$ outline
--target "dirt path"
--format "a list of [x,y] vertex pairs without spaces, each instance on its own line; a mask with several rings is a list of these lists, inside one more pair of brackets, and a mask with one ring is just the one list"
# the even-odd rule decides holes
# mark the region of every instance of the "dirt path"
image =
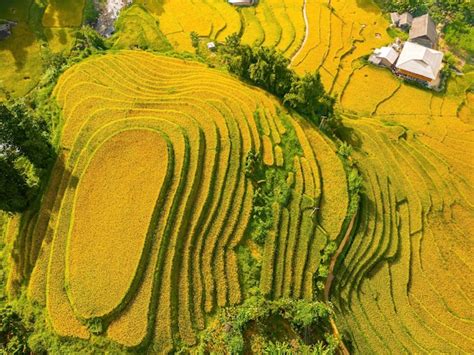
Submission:
[[304,47],[307,41],[309,34],[309,26],[306,8],[307,6],[307,0],[304,0],[303,9],[303,13],[305,25],[305,36],[301,45],[296,53],[291,57],[290,61],[290,65],[292,65],[295,59],[300,53]]
[[[344,249],[351,235],[357,215],[357,211],[352,218],[349,224],[346,232],[343,239],[340,244],[339,247],[334,255],[331,260],[329,270],[329,274],[325,286],[324,297],[326,302],[329,302],[330,291],[334,277],[334,269],[337,259]],[[341,353],[345,355],[349,355],[350,353],[347,348],[343,342],[333,317],[331,317],[330,321],[332,329],[334,334],[340,341],[340,349]]]

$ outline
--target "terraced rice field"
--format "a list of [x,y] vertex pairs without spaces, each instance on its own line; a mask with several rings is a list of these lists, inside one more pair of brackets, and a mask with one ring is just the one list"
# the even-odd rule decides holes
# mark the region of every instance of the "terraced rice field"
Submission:
[[[267,168],[292,167],[287,180],[292,190],[288,204],[273,204],[273,224],[264,244],[260,287],[267,297],[314,298],[314,276],[320,264],[321,252],[329,241],[338,241],[347,211],[348,197],[345,171],[332,145],[310,123],[289,116],[269,95],[243,85],[228,76],[195,63],[137,52],[125,52],[92,58],[66,71],[54,91],[65,117],[60,154],[38,215],[24,217],[29,223],[14,225],[22,237],[18,246],[24,256],[14,270],[13,283],[30,274],[29,297],[47,306],[52,326],[57,334],[88,339],[100,322],[103,336],[131,348],[153,341],[161,351],[171,350],[177,342],[193,345],[218,307],[240,303],[244,299],[235,249],[246,242],[246,230],[252,214],[254,187],[243,173],[248,152],[259,151]],[[358,353],[474,352],[472,261],[474,217],[474,158],[472,72],[449,80],[446,93],[438,94],[403,84],[386,71],[365,65],[359,58],[390,42],[386,32],[387,22],[378,9],[354,0],[306,0],[307,30],[303,15],[303,1],[260,0],[259,6],[237,10],[223,1],[142,1],[159,22],[162,31],[177,50],[191,50],[190,31],[222,42],[230,33],[239,32],[244,42],[275,46],[291,59],[297,73],[320,71],[325,87],[338,98],[337,109],[344,116],[345,136],[354,148],[353,158],[364,178],[364,190],[356,232],[336,268],[330,300],[335,304],[339,331],[349,334],[348,346]],[[295,134],[302,153],[289,156],[284,137]],[[93,232],[104,237],[90,249]],[[127,268],[122,268],[113,257],[126,258]],[[129,199],[125,209],[113,201]],[[145,179],[140,184],[123,184],[119,182]],[[90,217],[99,213],[104,224]]]
[[225,37],[233,33],[241,33],[243,43],[252,44],[256,43],[275,47],[289,56],[293,55],[298,49],[303,39],[305,32],[305,28],[302,9],[304,0],[293,1],[289,0],[278,1],[274,0],[260,0],[258,6],[254,7],[237,8],[224,1],[216,0],[208,0],[200,2],[192,2],[183,0],[173,1],[163,1],[162,7],[152,10],[160,20],[160,28],[175,48],[179,50],[193,51],[189,35],[193,31],[204,37],[208,37],[212,40],[224,41]]
[[[472,211],[474,191],[473,159],[474,138],[471,127],[454,118],[444,118],[415,123],[404,121],[405,129],[400,125],[389,126],[372,119],[348,120],[344,123],[353,130],[349,138],[358,148],[355,153],[366,182],[359,229],[348,252],[338,269],[336,286],[332,294],[340,316],[339,323],[351,330],[354,349],[361,353],[376,352],[470,352],[474,349],[472,300],[473,280],[469,277],[474,267],[471,256],[474,246],[470,237],[474,218]],[[460,154],[466,157],[461,162]]]
[[357,7],[355,1],[331,1],[331,12],[327,2],[308,2],[309,37],[291,64],[300,73],[319,69],[326,87],[338,96],[338,111],[356,119],[345,119],[347,137],[355,148],[354,156],[364,176],[365,186],[358,230],[336,272],[335,286],[331,293],[337,309],[339,327],[348,331],[353,348],[357,353],[390,352],[474,352],[472,300],[472,260],[468,257],[473,251],[471,234],[474,217],[472,210],[473,178],[472,154],[474,141],[472,133],[472,96],[469,89],[473,84],[473,72],[449,80],[446,94],[437,94],[403,84],[387,71],[365,65],[358,59],[375,48],[390,42],[385,31],[387,23],[378,10]]
[[[61,141],[62,154],[57,162],[40,211],[25,238],[30,241],[28,265],[35,265],[30,279],[29,297],[46,305],[52,326],[58,335],[85,338],[98,333],[127,347],[136,347],[152,341],[159,351],[171,350],[178,340],[192,346],[197,342],[197,336],[217,307],[236,304],[243,300],[235,248],[245,242],[247,228],[252,214],[253,186],[243,173],[247,155],[252,150],[260,153],[268,167],[290,166],[294,172],[292,196],[288,205],[275,204],[274,232],[266,239],[262,288],[273,297],[284,295],[313,299],[313,276],[317,269],[321,251],[328,240],[337,238],[346,214],[348,199],[344,169],[332,146],[309,123],[289,117],[275,100],[261,91],[247,87],[225,74],[200,64],[136,51],[93,57],[71,68],[62,75],[54,92],[65,118]],[[291,132],[297,136],[302,154],[288,155],[284,137]]]

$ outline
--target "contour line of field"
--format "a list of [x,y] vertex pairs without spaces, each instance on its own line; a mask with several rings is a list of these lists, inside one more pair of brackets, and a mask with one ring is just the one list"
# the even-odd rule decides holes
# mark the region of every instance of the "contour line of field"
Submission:
[[306,8],[307,6],[307,0],[304,0],[303,7],[303,14],[305,25],[305,36],[301,45],[297,51],[290,59],[290,65],[292,65],[296,57],[298,56],[305,46],[306,43],[309,36],[309,26]]
[[[355,212],[349,224],[343,239],[340,244],[335,254],[332,258],[330,264],[329,270],[329,274],[326,281],[324,295],[325,301],[329,303],[329,294],[334,278],[334,268],[337,260],[340,254],[341,254],[351,235],[358,212]],[[334,335],[338,338],[340,342],[339,346],[342,354],[346,355],[350,354],[350,353],[345,345],[342,340],[336,324],[332,316],[330,319],[331,326],[333,330]]]

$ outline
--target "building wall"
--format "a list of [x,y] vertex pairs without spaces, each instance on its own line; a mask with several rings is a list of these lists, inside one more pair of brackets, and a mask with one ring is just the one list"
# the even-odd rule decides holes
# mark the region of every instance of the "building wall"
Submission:
[[430,81],[431,83],[432,79],[426,77],[413,73],[401,69],[397,70],[402,74],[413,78],[416,79],[424,81],[429,83]]
[[411,42],[416,43],[423,46],[430,48],[435,49],[436,46],[435,45],[429,38],[425,37],[421,37],[417,38],[410,40]]

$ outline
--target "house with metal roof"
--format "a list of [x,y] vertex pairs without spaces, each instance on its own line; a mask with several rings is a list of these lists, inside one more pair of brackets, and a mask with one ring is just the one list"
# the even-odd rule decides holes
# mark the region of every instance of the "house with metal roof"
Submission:
[[373,54],[369,57],[369,62],[370,62],[376,65],[383,66],[390,68],[395,64],[399,56],[399,52],[398,52],[391,46],[389,47],[382,47],[375,50]]
[[407,30],[411,27],[413,19],[412,15],[408,12],[402,13],[404,14],[399,14],[393,11],[390,15],[392,23],[394,26]]
[[228,3],[235,6],[251,6],[255,4],[255,0],[228,0]]
[[429,86],[434,87],[438,86],[442,67],[442,62],[444,54],[442,52],[411,42],[406,42],[401,52],[395,67],[398,73],[409,78],[427,83]]
[[6,24],[0,24],[0,40],[2,40],[10,36],[11,34],[11,25],[8,23],[4,23]]
[[436,28],[436,25],[428,13],[419,17],[413,19],[409,34],[409,41],[412,42],[417,43],[423,46],[431,48],[437,48],[438,36]]

